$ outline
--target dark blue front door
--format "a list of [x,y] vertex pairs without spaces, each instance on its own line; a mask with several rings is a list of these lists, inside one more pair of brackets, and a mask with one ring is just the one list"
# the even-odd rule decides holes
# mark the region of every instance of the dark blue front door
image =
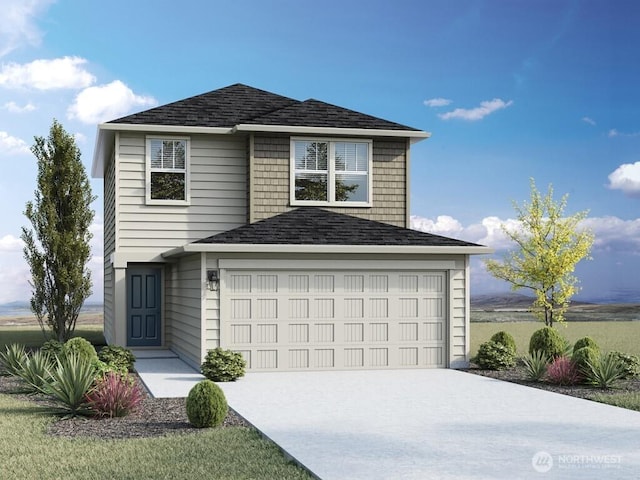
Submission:
[[161,272],[159,268],[147,267],[132,267],[127,270],[127,340],[128,346],[161,346]]

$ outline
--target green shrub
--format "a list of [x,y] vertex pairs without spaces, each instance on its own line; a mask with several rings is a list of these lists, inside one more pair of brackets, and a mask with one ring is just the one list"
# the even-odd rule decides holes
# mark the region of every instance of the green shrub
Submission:
[[549,362],[549,359],[544,352],[536,350],[522,359],[525,367],[526,374],[528,379],[534,381],[541,381],[546,374]]
[[595,363],[589,364],[590,368],[588,379],[589,383],[600,388],[610,388],[623,378],[625,372],[623,363],[614,354],[600,355]]
[[565,350],[566,342],[560,334],[552,327],[545,326],[533,333],[530,339],[529,350],[529,354],[537,350],[542,352],[551,359],[561,356]]
[[573,350],[576,351],[582,348],[586,347],[590,347],[594,350],[599,354],[600,352],[599,346],[597,344],[591,337],[587,336],[581,338],[575,342]]
[[54,339],[50,339],[52,340],[45,341],[41,347],[40,346],[40,351],[49,355],[52,359],[62,354],[63,350],[63,343]]
[[116,346],[105,346],[99,351],[98,356],[99,360],[111,366],[115,367],[119,371],[123,370],[126,372],[132,372],[135,361],[135,357],[131,350],[124,347]]
[[623,366],[624,376],[623,378],[631,378],[636,377],[640,375],[640,357],[633,355],[627,354],[618,351],[614,351],[609,354],[615,357],[620,361]]
[[27,355],[24,346],[19,344],[15,344],[5,345],[5,352],[0,352],[0,369],[4,375],[18,376],[18,371],[25,360]]
[[90,390],[95,380],[95,371],[92,363],[83,356],[74,352],[70,352],[61,356],[56,359],[56,364],[50,372],[50,380],[44,388],[44,392],[55,400],[59,407],[58,411],[68,417],[74,417],[80,415],[90,415],[91,411],[86,402],[86,395]]
[[63,351],[64,355],[69,355],[70,353],[74,353],[79,356],[80,356],[86,360],[90,363],[98,359],[97,353],[95,349],[91,343],[85,339],[81,337],[75,337],[65,342],[63,346]]
[[510,368],[515,365],[515,355],[509,348],[502,344],[493,341],[489,341],[480,345],[477,355],[471,360],[481,368],[492,370],[498,370]]
[[575,349],[571,358],[576,365],[581,374],[584,378],[588,378],[590,373],[591,366],[597,362],[599,355],[599,351],[590,346],[585,346],[581,348]]
[[123,376],[128,374],[128,370],[122,366],[114,366],[110,364],[104,362],[98,359],[96,359],[91,362],[92,367],[94,368],[94,372],[96,380],[99,380],[104,378],[111,373]]
[[511,350],[514,355],[515,355],[517,349],[515,340],[512,335],[505,331],[499,331],[493,335],[490,339],[491,341],[502,344]]
[[26,392],[31,393],[36,393],[43,392],[50,379],[50,370],[52,366],[52,360],[48,353],[39,350],[25,356],[24,360],[17,371],[17,375],[27,385]]
[[223,392],[213,381],[207,379],[199,382],[189,392],[186,402],[186,409],[189,422],[198,428],[216,427],[222,424],[228,412],[228,405]]
[[225,382],[230,381],[234,381],[238,378],[244,376],[245,372],[246,362],[240,353],[229,350],[224,350],[219,347],[208,351],[204,361],[201,365],[201,372],[208,380]]

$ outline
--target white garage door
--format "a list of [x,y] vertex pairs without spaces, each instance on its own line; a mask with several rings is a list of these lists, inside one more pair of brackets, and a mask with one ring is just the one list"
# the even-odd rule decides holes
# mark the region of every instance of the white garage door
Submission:
[[221,299],[225,303],[222,321],[222,346],[242,353],[250,370],[277,370],[385,368],[418,368],[446,366],[447,308],[445,272],[331,271],[241,271],[227,270]]

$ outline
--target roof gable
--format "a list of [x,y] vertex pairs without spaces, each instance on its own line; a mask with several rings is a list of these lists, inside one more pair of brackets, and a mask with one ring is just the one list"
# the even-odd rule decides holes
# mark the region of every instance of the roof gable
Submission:
[[449,238],[338,213],[314,207],[301,207],[291,211],[193,242],[197,244],[227,244],[318,245],[391,246],[478,247],[480,245]]

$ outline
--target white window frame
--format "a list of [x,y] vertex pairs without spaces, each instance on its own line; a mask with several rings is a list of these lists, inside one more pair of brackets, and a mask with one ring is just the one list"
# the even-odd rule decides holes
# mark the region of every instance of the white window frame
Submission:
[[[290,206],[323,206],[346,207],[371,207],[373,202],[373,142],[371,139],[353,138],[341,138],[337,137],[333,138],[321,137],[290,137]],[[328,186],[327,201],[299,200],[295,198],[295,182],[296,178],[295,157],[295,143],[300,141],[307,142],[319,142],[328,144],[328,157],[327,161],[328,173]],[[335,185],[336,173],[335,158],[335,143],[363,143],[368,145],[367,150],[368,157],[367,180],[367,201],[363,202],[353,201],[335,201]]]
[[[145,179],[146,201],[146,205],[166,205],[185,206],[190,205],[190,137],[162,136],[150,135],[146,136],[145,149]],[[151,167],[151,140],[174,141],[185,141],[185,169],[160,169]],[[151,172],[167,172],[184,173],[185,177],[185,200],[151,199]]]

